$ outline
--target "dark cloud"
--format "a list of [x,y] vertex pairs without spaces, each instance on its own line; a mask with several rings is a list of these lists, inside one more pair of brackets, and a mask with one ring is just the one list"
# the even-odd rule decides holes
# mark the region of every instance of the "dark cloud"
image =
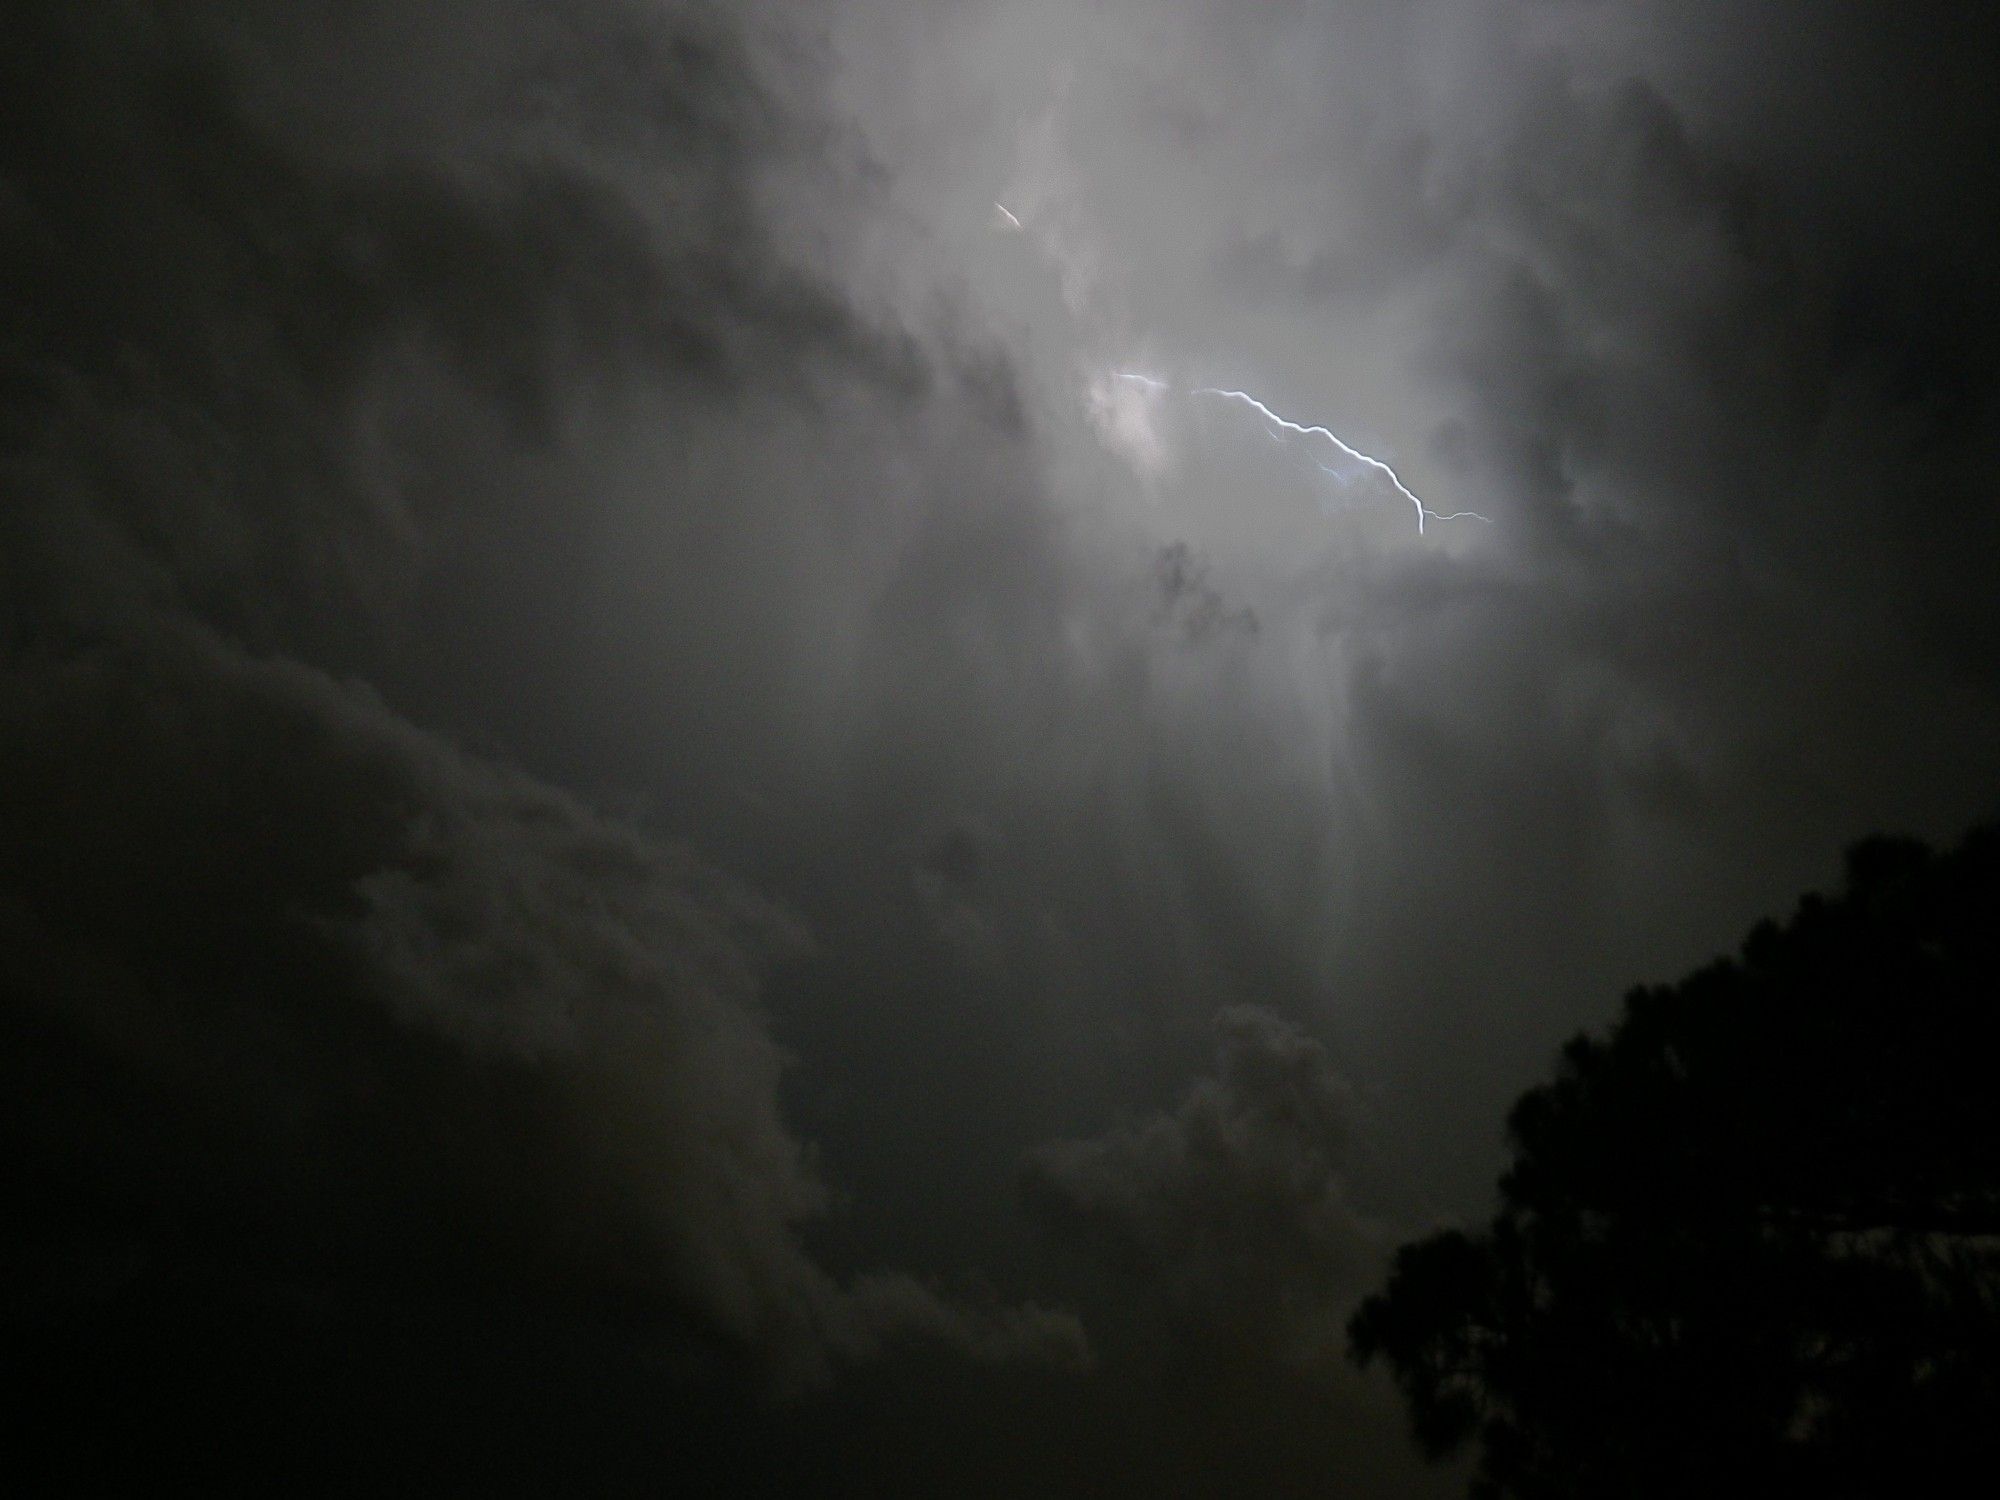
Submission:
[[[1086,1271],[1122,1289],[1136,1319],[1112,1318],[1105,1380],[1120,1379],[1143,1391],[1158,1424],[1130,1469],[1138,1492],[1208,1492],[1241,1484],[1258,1493],[1305,1493],[1316,1487],[1349,1485],[1371,1494],[1426,1493],[1383,1434],[1384,1392],[1345,1368],[1342,1326],[1384,1261],[1384,1227],[1357,1204],[1357,1168],[1370,1152],[1359,1138],[1366,1113],[1319,1043],[1267,1010],[1236,1006],[1214,1018],[1214,1063],[1171,1107],[1090,1138],[1047,1143],[1029,1155],[1022,1177],[1028,1208],[1051,1240]],[[1114,1444],[1121,1431],[1116,1414],[1095,1415]]]
[[[755,999],[772,946],[798,940],[785,920],[682,849],[657,844],[524,777],[467,758],[391,714],[370,694],[285,662],[258,662],[197,633],[176,632],[150,645],[17,659],[8,671],[6,733],[8,987],[26,1018],[10,1091],[31,1097],[49,1150],[76,1136],[95,1142],[93,1176],[143,1250],[151,1214],[218,1236],[232,1212],[266,1221],[281,1266],[384,1268],[427,1277],[500,1274],[531,1289],[618,1293],[758,1352],[787,1380],[815,1374],[828,1353],[865,1353],[900,1333],[938,1337],[984,1352],[1082,1353],[1073,1322],[1028,1311],[988,1320],[950,1307],[905,1278],[871,1278],[843,1291],[800,1248],[798,1222],[823,1207],[826,1195],[777,1108],[781,1063]],[[119,1083],[68,1101],[46,1083],[50,1054],[96,1056]],[[200,1172],[160,1150],[162,1131],[199,1154]],[[56,1159],[24,1166],[59,1178]]]
[[307,34],[278,9],[235,20],[13,12],[6,192],[8,530],[4,729],[11,1169],[31,1231],[8,1301],[44,1338],[197,1284],[217,1325],[286,1326],[266,1300],[330,1295],[351,1314],[393,1294],[525,1310],[623,1307],[643,1338],[787,1388],[821,1379],[829,1361],[939,1343],[974,1359],[1080,1362],[1086,1347],[1073,1317],[988,1297],[962,1304],[898,1273],[830,1277],[799,1239],[829,1195],[778,1103],[784,1062],[758,1001],[767,960],[802,943],[797,924],[692,853],[417,726],[369,687],[306,663],[368,661],[424,592],[437,545],[517,494],[464,491],[563,443],[571,411],[622,386],[739,395],[750,367],[805,400],[818,367],[904,400],[925,378],[908,341],[870,328],[816,275],[784,259],[750,205],[753,172],[787,152],[790,122],[715,14],[497,21],[435,6],[403,40],[446,49],[478,36],[480,65],[456,80],[412,72],[378,28],[328,16]]
[[1195,1337],[1294,1361],[1323,1361],[1338,1354],[1339,1332],[1351,1301],[1375,1267],[1382,1248],[1380,1231],[1352,1204],[1347,1170],[1356,1105],[1321,1045],[1271,1013],[1245,1007],[1217,1016],[1216,1074],[1197,1083],[1175,1109],[1091,1140],[1051,1143],[1032,1156],[1024,1177],[1031,1204],[1054,1232],[1105,1258],[1147,1287],[1180,1338]]
[[231,19],[22,7],[10,23],[8,92],[21,103],[0,149],[9,225],[5,359],[11,470],[41,501],[10,516],[10,598],[36,621],[111,607],[102,592],[139,590],[247,630],[286,633],[408,587],[442,509],[480,508],[465,495],[428,493],[409,476],[445,439],[409,411],[425,405],[462,430],[473,418],[434,410],[446,391],[503,424],[509,446],[545,446],[580,399],[626,380],[661,381],[728,396],[754,366],[764,379],[826,363],[899,391],[922,385],[915,350],[859,321],[833,290],[781,254],[751,203],[758,171],[794,148],[783,114],[735,34],[698,7],[642,18],[618,5],[532,20],[437,4],[407,22],[407,45],[446,50],[478,36],[477,65],[458,76],[415,72],[376,18],[323,16],[311,27],[277,7]]
[[1163,548],[1156,559],[1155,570],[1159,591],[1158,618],[1182,634],[1190,644],[1198,644],[1220,635],[1238,634],[1254,637],[1259,629],[1255,612],[1247,608],[1229,608],[1220,591],[1209,581],[1208,571],[1185,543],[1175,543]]

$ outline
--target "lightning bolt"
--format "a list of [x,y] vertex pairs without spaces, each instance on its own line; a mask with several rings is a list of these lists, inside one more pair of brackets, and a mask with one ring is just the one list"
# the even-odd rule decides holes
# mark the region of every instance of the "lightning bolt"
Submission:
[[[1326,439],[1343,454],[1385,476],[1398,493],[1412,504],[1416,512],[1419,535],[1424,534],[1426,518],[1443,521],[1468,518],[1491,524],[1490,518],[1473,511],[1440,513],[1431,509],[1405,485],[1391,465],[1350,445],[1324,426],[1300,424],[1278,414],[1257,398],[1243,391],[1203,386],[1191,394],[1209,395],[1240,402],[1251,407],[1275,427],[1302,436],[1320,436]],[[1322,464],[1321,468],[1330,473],[1334,472]]]
[[[1401,496],[1411,503],[1416,512],[1419,535],[1424,534],[1426,519],[1442,521],[1472,519],[1491,525],[1491,519],[1477,512],[1466,510],[1443,514],[1431,509],[1405,485],[1391,465],[1350,445],[1325,426],[1302,424],[1283,417],[1257,398],[1244,391],[1202,386],[1190,394],[1214,396],[1248,405],[1276,429],[1305,437],[1322,436],[1347,457],[1383,475]],[[1112,372],[1115,378],[1135,383],[1156,391],[1170,389],[1169,382],[1137,372],[1120,370]],[[1325,464],[1314,461],[1321,471],[1346,484],[1350,476]]]

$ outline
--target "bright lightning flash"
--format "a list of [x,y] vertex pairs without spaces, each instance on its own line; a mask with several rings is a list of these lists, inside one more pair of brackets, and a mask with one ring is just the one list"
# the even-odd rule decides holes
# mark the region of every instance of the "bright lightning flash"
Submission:
[[1468,511],[1441,513],[1432,510],[1401,481],[1400,477],[1388,463],[1352,447],[1324,426],[1299,424],[1278,414],[1257,398],[1239,390],[1205,387],[1194,390],[1194,395],[1210,395],[1237,401],[1250,406],[1275,427],[1302,436],[1320,436],[1328,439],[1342,454],[1384,475],[1398,493],[1412,504],[1416,512],[1419,535],[1424,533],[1426,518],[1444,521],[1468,518],[1491,524],[1490,519],[1476,512]]
[[[1323,437],[1343,456],[1382,475],[1402,498],[1411,504],[1416,514],[1418,534],[1424,535],[1426,520],[1450,521],[1469,518],[1491,525],[1491,518],[1469,509],[1445,514],[1431,509],[1406,486],[1390,463],[1353,447],[1324,425],[1303,424],[1284,417],[1256,397],[1242,390],[1200,386],[1189,394],[1197,396],[1211,396],[1247,405],[1268,422],[1267,433],[1281,443],[1280,431],[1301,437]],[[1154,393],[1173,389],[1167,381],[1135,371],[1112,370],[1111,378],[1137,384]],[[1022,221],[1003,204],[995,201],[993,206],[1006,227],[1018,232],[1024,228]],[[1316,468],[1345,484],[1351,476],[1315,459]]]
[[[1278,414],[1259,399],[1244,391],[1202,386],[1190,394],[1214,396],[1248,405],[1271,424],[1271,435],[1276,439],[1278,430],[1306,437],[1323,437],[1348,458],[1382,474],[1400,495],[1411,503],[1416,512],[1419,535],[1424,533],[1426,519],[1445,521],[1470,518],[1491,525],[1490,518],[1470,510],[1447,513],[1433,511],[1401,481],[1400,477],[1388,463],[1353,447],[1324,426],[1300,424]],[[1116,378],[1139,384],[1153,392],[1170,389],[1168,382],[1136,372],[1115,371]],[[1345,483],[1349,477],[1340,471],[1316,461],[1317,468]]]

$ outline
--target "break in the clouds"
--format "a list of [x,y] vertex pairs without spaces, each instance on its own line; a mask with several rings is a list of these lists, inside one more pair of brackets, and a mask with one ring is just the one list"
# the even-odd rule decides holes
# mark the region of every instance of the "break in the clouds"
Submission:
[[[1483,1205],[1505,1108],[1561,1037],[1823,879],[1853,834],[1891,826],[1945,838],[1991,807],[2000,730],[1993,599],[1992,27],[1968,12],[1762,1],[1704,21],[1647,1],[1231,5],[522,3],[181,7],[14,5],[0,24],[0,882],[11,1162],[29,1211],[6,1302],[73,1413],[157,1440],[187,1326],[215,1335],[201,1380],[242,1429],[290,1430],[260,1381],[290,1345],[346,1368],[321,1461],[380,1422],[417,1447],[440,1372],[480,1372],[454,1440],[489,1454],[543,1422],[552,1464],[600,1488],[681,1471],[795,1489],[832,1468],[876,1492],[1422,1491],[1391,1406],[1325,1356],[1381,1244]],[[1330,474],[1237,402],[1174,393],[1238,389],[1383,461],[1431,508],[1491,518],[1425,526],[1375,472]],[[122,1396],[93,1405],[88,1349],[113,1350]]]

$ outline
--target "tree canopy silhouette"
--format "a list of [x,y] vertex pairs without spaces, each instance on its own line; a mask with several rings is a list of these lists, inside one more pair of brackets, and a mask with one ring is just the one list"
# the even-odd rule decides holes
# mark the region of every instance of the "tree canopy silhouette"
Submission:
[[1521,1097],[1507,1121],[1513,1150],[1495,1218],[1482,1233],[1443,1232],[1400,1249],[1386,1287],[1363,1303],[1348,1327],[1353,1357],[1385,1362],[1406,1397],[1417,1441],[1434,1458],[1476,1448],[1475,1496],[1649,1496],[1739,1492],[1828,1495],[1944,1493],[1947,1474],[1995,1471],[2000,1454],[2000,829],[1982,829],[1945,855],[1908,840],[1875,838],[1851,849],[1838,895],[1805,897],[1788,923],[1758,925],[1740,951],[1670,986],[1633,989],[1608,1035],[1572,1039],[1552,1080]]

